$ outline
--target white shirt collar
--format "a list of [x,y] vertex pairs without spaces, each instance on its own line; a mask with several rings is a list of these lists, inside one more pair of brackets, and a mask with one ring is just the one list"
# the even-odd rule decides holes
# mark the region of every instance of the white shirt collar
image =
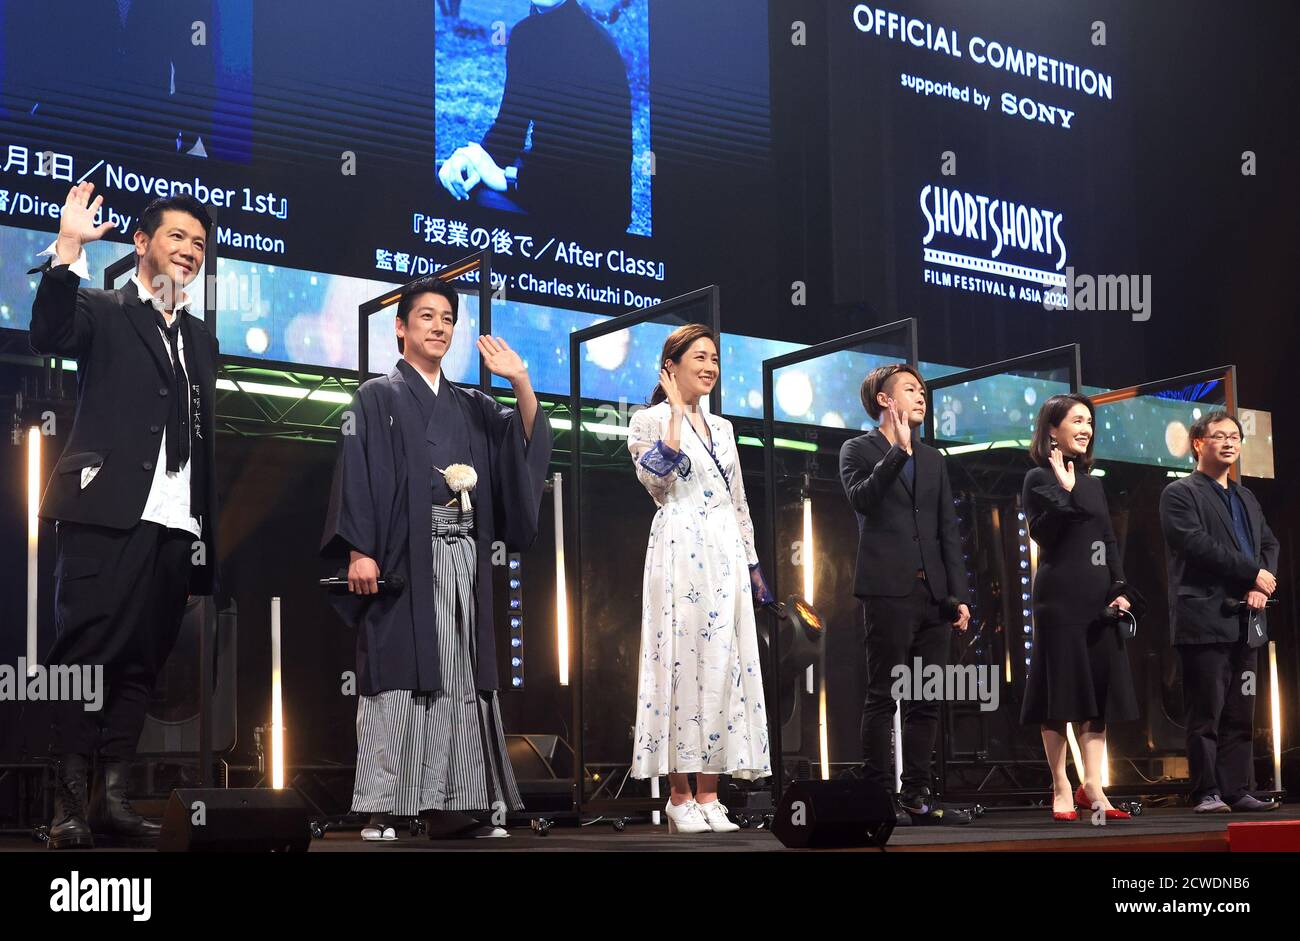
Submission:
[[441,379],[441,369],[438,373],[432,380],[420,369],[416,368],[415,370],[424,380],[436,396],[439,392]]
[[[136,273],[132,276],[131,281],[136,287],[140,298],[150,304],[153,308],[161,313],[166,313],[165,308],[162,301],[155,297]],[[189,294],[181,290],[181,300],[175,306],[175,312],[178,313],[183,310],[188,311],[192,313],[193,299]]]

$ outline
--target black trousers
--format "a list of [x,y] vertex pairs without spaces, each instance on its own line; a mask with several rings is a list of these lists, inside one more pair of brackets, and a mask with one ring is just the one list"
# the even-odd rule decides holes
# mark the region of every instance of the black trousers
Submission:
[[58,524],[55,598],[57,639],[46,659],[47,665],[85,665],[102,667],[104,688],[98,710],[88,711],[83,700],[52,703],[52,750],[55,755],[101,755],[103,759],[123,761],[134,758],[154,683],[177,638],[187,599],[193,547],[196,538],[190,533],[143,521],[126,531],[62,522]]
[[[870,597],[863,600],[867,673],[867,693],[862,718],[861,733],[865,776],[893,792],[894,788],[894,768],[890,743],[895,702],[890,691],[897,679],[891,672],[900,663],[912,672],[915,658],[919,657],[923,667],[933,664],[946,668],[949,659],[951,625],[943,616],[925,581],[918,579],[910,595],[901,597]],[[902,783],[907,788],[929,787],[931,783],[931,767],[941,702],[906,699],[902,700]],[[920,687],[920,677],[916,677],[916,688]]]
[[[1206,796],[1217,793],[1229,805],[1248,793],[1252,784],[1254,692],[1258,681],[1258,648],[1250,648],[1243,640],[1233,643],[1186,644],[1178,646],[1182,666],[1187,748],[1192,803],[1196,803]],[[1242,692],[1248,682],[1250,694]]]

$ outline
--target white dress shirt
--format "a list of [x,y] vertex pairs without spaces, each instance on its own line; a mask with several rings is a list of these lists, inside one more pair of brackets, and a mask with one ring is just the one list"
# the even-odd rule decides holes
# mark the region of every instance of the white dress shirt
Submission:
[[425,381],[436,396],[439,392],[441,376],[441,371],[431,380],[424,372],[417,368],[415,369]]
[[[159,454],[154,463],[154,475],[141,519],[157,523],[167,528],[187,531],[197,537],[201,537],[201,522],[190,515],[190,494],[191,466],[188,460],[175,473],[166,470],[166,425],[160,436]],[[136,273],[131,280],[139,296],[162,314],[169,324],[183,311],[192,308],[193,299],[183,292],[172,318],[168,318],[162,304],[148,289]],[[69,267],[72,272],[84,280],[89,280],[87,257],[83,246],[80,256]],[[81,478],[81,486],[84,490],[99,472],[100,466],[84,468]],[[186,366],[183,333],[178,330],[177,345],[182,367]],[[171,347],[163,330],[159,327],[159,334],[171,360]],[[57,240],[40,255],[56,256]]]

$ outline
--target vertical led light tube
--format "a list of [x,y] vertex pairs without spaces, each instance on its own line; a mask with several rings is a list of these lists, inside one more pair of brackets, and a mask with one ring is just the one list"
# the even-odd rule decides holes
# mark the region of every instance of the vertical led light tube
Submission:
[[1278,674],[1276,642],[1270,640],[1268,644],[1271,719],[1273,751],[1274,791],[1282,791],[1282,775],[1281,748],[1282,736],[1280,691]]
[[283,789],[285,772],[284,749],[284,733],[282,703],[281,644],[281,599],[275,596],[271,600],[271,712],[272,788]]
[[39,428],[33,427],[28,431],[27,467],[28,501],[26,646],[27,676],[33,676],[38,665],[37,643],[38,611],[38,557],[41,456],[41,436]]
[[569,648],[569,627],[564,542],[564,525],[563,482],[562,474],[557,471],[553,476],[553,498],[556,570],[556,652],[559,682],[561,686],[569,686],[570,653]]

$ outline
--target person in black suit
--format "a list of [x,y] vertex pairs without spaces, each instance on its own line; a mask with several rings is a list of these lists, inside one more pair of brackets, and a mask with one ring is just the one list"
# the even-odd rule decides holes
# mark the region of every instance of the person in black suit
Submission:
[[93,184],[81,183],[70,190],[33,305],[29,339],[34,351],[78,360],[77,414],[68,440],[46,488],[39,516],[56,522],[56,640],[47,658],[49,664],[102,667],[105,690],[102,712],[87,711],[81,701],[56,703],[52,725],[56,791],[49,846],[58,849],[94,845],[86,809],[87,771],[96,753],[103,771],[102,804],[92,809],[96,830],[131,839],[154,840],[160,827],[136,814],[126,800],[127,765],[133,759],[156,677],[175,643],[188,595],[213,592],[217,556],[213,404],[219,344],[192,310],[202,297],[186,296],[182,287],[201,272],[210,218],[203,205],[185,194],[152,201],[142,213],[133,238],[139,265],[130,285],[112,292],[79,287],[87,277],[84,245],[105,236],[113,224],[94,224],[103,196],[91,200]]
[[[1117,624],[1102,619],[1105,606],[1128,612],[1135,591],[1127,585],[1102,483],[1088,473],[1092,463],[1095,412],[1090,398],[1073,392],[1050,397],[1039,411],[1030,452],[1037,466],[1026,473],[1021,500],[1029,534],[1040,548],[1033,586],[1033,642],[1021,716],[1022,723],[1040,725],[1046,757],[1053,776],[1053,816],[1058,821],[1077,820],[1076,804],[1105,812],[1107,819],[1126,819],[1131,815],[1112,807],[1101,787],[1107,723],[1137,718],[1138,710],[1127,655]],[[1080,791],[1072,793],[1066,770],[1067,722],[1075,723],[1084,764]]]
[[[857,515],[859,534],[854,592],[863,605],[866,636],[867,690],[861,729],[865,777],[893,791],[890,738],[895,702],[892,692],[899,666],[911,671],[918,656],[924,666],[947,667],[951,627],[966,631],[971,613],[962,599],[968,592],[961,542],[945,460],[937,450],[918,441],[915,430],[925,417],[927,387],[917,371],[904,363],[874,368],[860,387],[863,405],[879,428],[845,442],[840,453],[840,473],[844,490]],[[895,798],[898,823],[911,823],[908,813],[927,816],[937,809],[931,791],[931,769],[940,705],[937,701],[904,700],[902,789]],[[948,813],[945,821],[970,822],[968,815]]]
[[1240,455],[1243,433],[1237,418],[1224,410],[1213,410],[1193,422],[1189,434],[1197,459],[1197,471],[1166,486],[1159,503],[1167,556],[1171,638],[1182,662],[1191,803],[1197,813],[1275,810],[1277,802],[1260,800],[1249,793],[1253,776],[1252,743],[1258,649],[1267,642],[1266,601],[1276,590],[1279,546],[1253,493],[1230,478],[1230,470]]

